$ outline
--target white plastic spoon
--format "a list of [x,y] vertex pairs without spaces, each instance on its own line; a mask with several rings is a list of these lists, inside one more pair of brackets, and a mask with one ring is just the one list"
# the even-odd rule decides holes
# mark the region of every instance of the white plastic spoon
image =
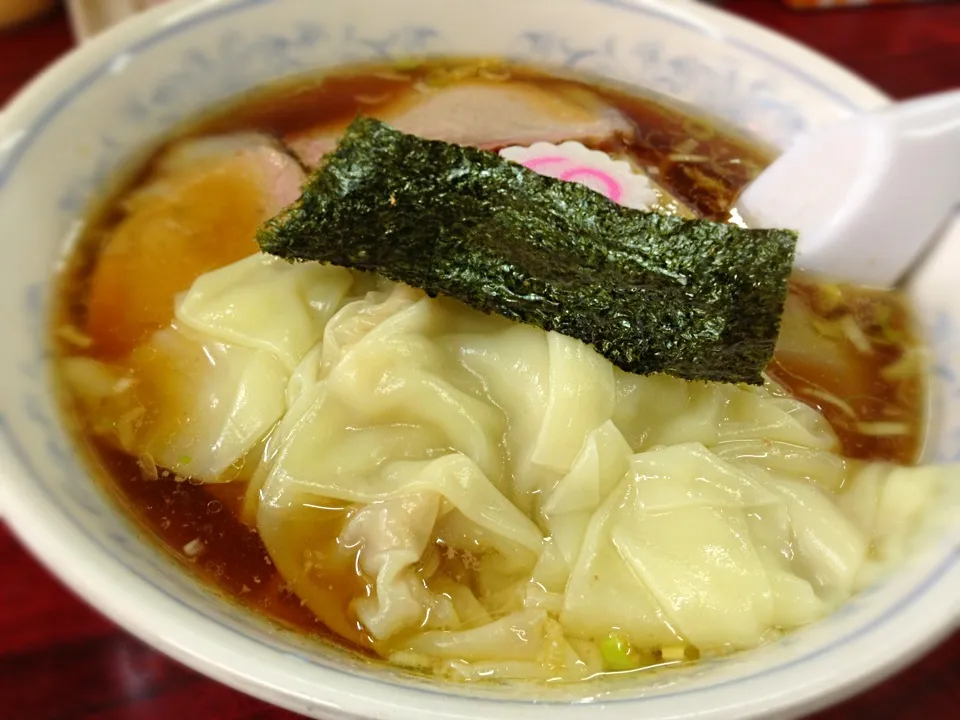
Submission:
[[894,104],[878,111],[859,115],[802,136],[744,190],[737,204],[741,216],[751,227],[781,227],[799,230],[796,267],[862,284],[885,287],[895,285],[914,263],[960,201],[960,90]]

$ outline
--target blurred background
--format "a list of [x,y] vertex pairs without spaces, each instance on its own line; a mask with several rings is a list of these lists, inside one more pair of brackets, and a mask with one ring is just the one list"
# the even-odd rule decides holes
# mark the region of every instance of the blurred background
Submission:
[[[124,633],[73,597],[23,550],[0,522],[0,720],[28,720],[84,718],[139,720],[189,718],[289,720],[295,717],[199,676],[160,655]],[[922,0],[714,0],[711,4],[769,27],[810,46],[857,73],[893,97],[900,99],[960,87],[960,3]],[[26,83],[69,49],[125,18],[166,0],[0,0],[0,107]],[[818,715],[817,720],[848,718],[894,719],[958,717],[960,705],[960,634],[953,636],[912,667],[858,697]]]

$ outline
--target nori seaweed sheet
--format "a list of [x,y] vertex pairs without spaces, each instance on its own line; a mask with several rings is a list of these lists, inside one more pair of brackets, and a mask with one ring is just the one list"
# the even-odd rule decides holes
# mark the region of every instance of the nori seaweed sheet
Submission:
[[471,307],[581,339],[625,371],[641,374],[666,373],[686,379],[756,384],[774,352],[797,236],[789,230],[757,230],[702,220],[692,220],[623,208],[584,186],[541,176],[494,153],[407,135],[369,117],[355,119],[336,149],[309,180],[299,201],[262,226],[257,239],[262,251],[291,260],[320,261],[376,273],[424,290],[431,297],[443,293]]

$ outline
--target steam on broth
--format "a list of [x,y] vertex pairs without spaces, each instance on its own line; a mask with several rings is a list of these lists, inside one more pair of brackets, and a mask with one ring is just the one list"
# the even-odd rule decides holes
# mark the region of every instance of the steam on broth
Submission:
[[511,322],[360,272],[312,263],[293,265],[257,256],[256,228],[298,197],[306,166],[316,165],[356,113],[377,115],[410,133],[491,149],[572,140],[625,161],[652,181],[657,211],[731,222],[736,195],[771,159],[769,151],[707,119],[618,89],[491,62],[439,62],[354,68],[315,81],[277,85],[201,119],[174,135],[92,219],[61,284],[62,310],[52,329],[61,357],[65,407],[94,467],[119,500],[173,556],[230,598],[289,627],[446,678],[580,679],[749,648],[830,612],[898,553],[933,489],[935,472],[916,465],[923,436],[923,367],[906,300],[897,292],[852,287],[796,273],[791,280],[777,348],[762,389],[625,373],[574,339]]

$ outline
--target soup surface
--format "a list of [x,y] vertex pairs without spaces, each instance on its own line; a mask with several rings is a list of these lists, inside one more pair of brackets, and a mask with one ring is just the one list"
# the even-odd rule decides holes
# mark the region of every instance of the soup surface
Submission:
[[[928,485],[899,468],[916,463],[923,435],[921,356],[903,297],[895,292],[857,288],[796,274],[791,281],[779,342],[764,389],[628,375],[569,339],[473,312],[448,299],[424,300],[414,290],[338,268],[270,279],[287,270],[250,263],[257,226],[297,197],[300,164],[315,165],[355,114],[375,114],[409,132],[490,149],[574,140],[628,162],[654,183],[657,211],[734,222],[736,194],[770,161],[769,151],[690,111],[614,88],[484,60],[357,68],[265,89],[183,127],[93,216],[61,283],[62,308],[51,329],[62,359],[64,406],[93,466],[121,503],[177,560],[234,600],[289,627],[446,677],[572,679],[680,662],[755,645],[828,612],[868,578],[870,568],[888,560],[922,503],[881,531],[877,514],[896,484],[922,495]],[[305,308],[324,308],[317,357],[391,322],[402,329],[342,381],[373,372],[381,398],[388,378],[433,378],[399,408],[358,420],[364,394],[337,401],[314,375],[304,380],[306,351],[286,360],[238,360],[230,345],[181,333],[181,312],[244,283],[268,289],[204,317],[249,313],[290,291]],[[324,477],[397,484],[411,463],[451,462],[444,477],[466,477],[468,500],[422,475],[405,494],[369,490],[367,500],[303,490],[300,467],[322,466]],[[558,489],[577,472],[600,473],[600,494],[586,512],[560,512]],[[264,418],[233,415],[200,453],[176,450],[184,432],[205,438],[204,423],[245,403]],[[568,383],[610,397],[561,402],[555,355],[589,368]],[[444,402],[461,404],[444,422],[406,410],[442,384]],[[471,516],[464,504],[501,504],[519,518],[503,530]],[[621,444],[636,477],[668,481],[663,487],[614,486],[627,468],[610,459]],[[670,534],[683,524],[717,524],[715,538]],[[510,368],[534,367],[541,356],[553,363],[511,387]],[[727,479],[711,501],[697,483],[713,471]],[[339,359],[316,361],[320,378],[351,362],[345,349]],[[253,440],[221,467],[219,452],[242,436]],[[539,430],[524,427],[545,392]],[[837,521],[834,529],[813,526],[822,507]],[[723,606],[733,592],[762,610]],[[815,543],[834,541],[833,558],[818,557]],[[417,353],[437,361],[402,373]],[[332,427],[304,432],[304,425],[335,417]],[[543,451],[549,423],[564,425]],[[636,500],[637,518],[613,516]],[[700,598],[719,607],[687,611]],[[650,533],[627,537],[625,528],[639,526]],[[690,572],[673,586],[662,577]],[[533,393],[517,405],[510,393]],[[433,530],[415,538],[418,523]]]

